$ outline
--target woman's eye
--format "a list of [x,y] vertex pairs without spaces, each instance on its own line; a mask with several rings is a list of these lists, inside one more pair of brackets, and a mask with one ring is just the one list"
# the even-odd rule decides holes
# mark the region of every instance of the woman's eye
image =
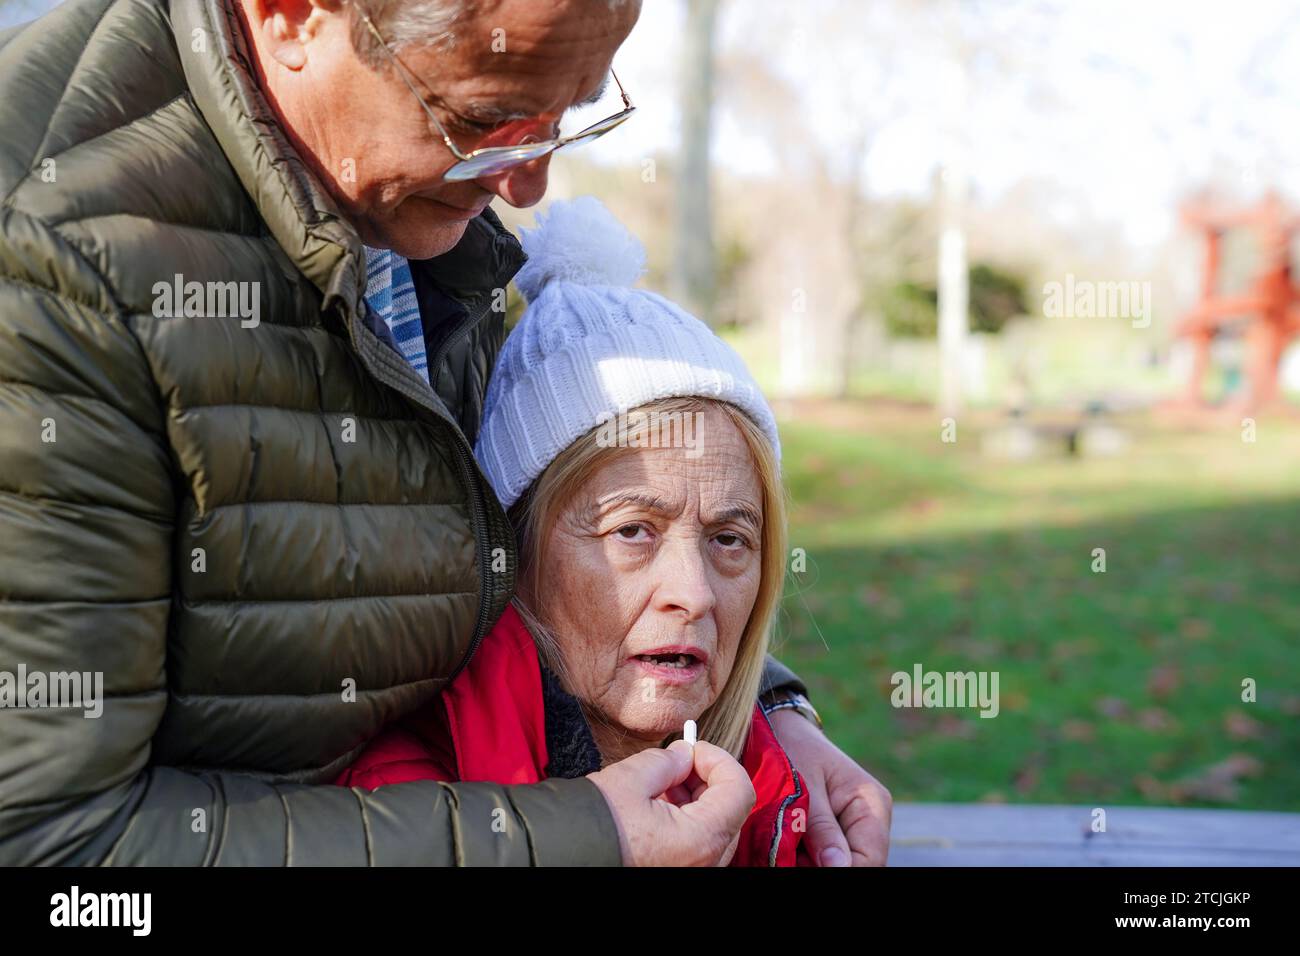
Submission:
[[641,533],[646,530],[641,524],[629,524],[616,529],[615,534],[622,539],[628,541],[640,540]]
[[748,543],[743,537],[738,534],[730,532],[725,532],[716,536],[714,539],[727,548],[747,547]]

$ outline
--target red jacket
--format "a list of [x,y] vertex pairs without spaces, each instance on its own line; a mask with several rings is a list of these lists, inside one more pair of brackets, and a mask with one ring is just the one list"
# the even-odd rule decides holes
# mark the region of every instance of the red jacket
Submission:
[[[509,607],[475,652],[467,666],[445,690],[438,702],[388,726],[369,742],[355,762],[334,783],[370,789],[423,778],[444,781],[488,781],[507,785],[539,783],[549,762],[546,743],[541,667],[533,639],[513,607]],[[756,803],[742,829],[732,866],[807,865],[806,855],[797,852],[808,818],[808,795],[805,785],[775,737],[767,719],[757,704],[741,762],[748,772],[756,792]]]

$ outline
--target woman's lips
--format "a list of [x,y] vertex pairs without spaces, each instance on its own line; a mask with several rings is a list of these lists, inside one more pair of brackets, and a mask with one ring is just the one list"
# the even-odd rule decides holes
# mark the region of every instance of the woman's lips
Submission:
[[632,657],[630,661],[657,682],[672,684],[687,684],[692,682],[705,672],[707,656],[700,652],[682,649],[658,649],[648,653]]

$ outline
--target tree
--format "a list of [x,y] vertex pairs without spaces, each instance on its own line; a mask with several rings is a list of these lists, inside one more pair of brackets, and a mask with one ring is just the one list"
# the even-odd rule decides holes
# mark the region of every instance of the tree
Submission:
[[713,233],[712,199],[710,183],[710,154],[714,75],[714,40],[719,0],[686,0],[687,13],[680,98],[682,121],[682,161],[677,180],[671,285],[674,296],[694,314],[711,324],[715,321],[714,311],[717,295]]

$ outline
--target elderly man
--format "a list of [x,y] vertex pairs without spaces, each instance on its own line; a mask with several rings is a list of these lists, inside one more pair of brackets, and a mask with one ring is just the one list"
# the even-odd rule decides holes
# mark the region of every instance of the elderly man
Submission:
[[[0,671],[18,668],[47,692],[0,711],[0,863],[214,864],[419,863],[714,864],[738,831],[753,793],[721,777],[686,809],[654,799],[691,769],[679,748],[641,753],[586,777],[523,787],[418,781],[368,793],[327,785],[383,725],[427,703],[460,670],[505,606],[514,586],[515,538],[471,454],[487,378],[503,337],[502,294],[523,253],[487,206],[494,197],[525,207],[541,199],[562,113],[601,94],[614,54],[639,15],[636,0],[74,0],[0,40],[0,566]],[[774,726],[813,790],[808,844],[823,863],[884,862],[889,795],[809,724],[796,677],[769,661]],[[101,713],[76,708],[54,688],[88,690],[102,678]],[[612,129],[628,107],[612,91]]]

